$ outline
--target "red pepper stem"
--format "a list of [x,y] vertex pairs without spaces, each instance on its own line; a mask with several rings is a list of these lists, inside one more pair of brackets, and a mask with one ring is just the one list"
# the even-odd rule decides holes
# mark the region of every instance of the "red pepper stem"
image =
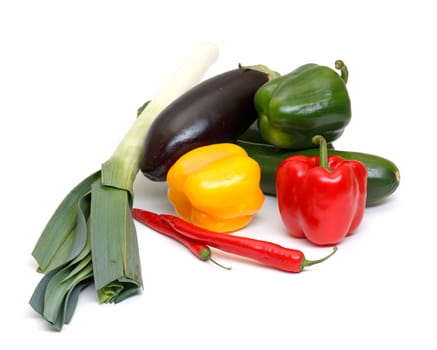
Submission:
[[342,60],[337,60],[335,63],[335,68],[339,70],[340,70],[340,75],[343,80],[345,84],[347,83],[349,74],[347,66],[346,66]]
[[324,137],[320,135],[317,135],[312,138],[312,142],[320,147],[319,154],[319,161],[320,167],[321,167],[329,171],[330,171],[330,169],[328,165],[328,152],[327,143]]
[[334,255],[338,248],[335,246],[334,248],[333,246],[333,251],[328,255],[320,259],[316,260],[307,260],[305,257],[303,258],[300,266],[301,266],[301,270],[302,270],[306,267],[323,262],[324,261],[331,257],[333,255]]

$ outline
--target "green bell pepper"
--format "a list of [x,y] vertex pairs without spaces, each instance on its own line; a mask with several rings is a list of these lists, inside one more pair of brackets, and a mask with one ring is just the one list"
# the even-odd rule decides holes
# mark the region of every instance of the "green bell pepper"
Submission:
[[348,77],[348,69],[340,59],[335,65],[340,71],[340,75],[331,68],[314,64],[306,64],[286,75],[281,76],[266,83],[256,92],[254,99],[255,107],[258,113],[258,127],[263,139],[276,147],[290,149],[301,149],[312,147],[312,137],[317,134],[323,136],[327,142],[332,142],[340,137],[351,118],[351,104],[346,85]]

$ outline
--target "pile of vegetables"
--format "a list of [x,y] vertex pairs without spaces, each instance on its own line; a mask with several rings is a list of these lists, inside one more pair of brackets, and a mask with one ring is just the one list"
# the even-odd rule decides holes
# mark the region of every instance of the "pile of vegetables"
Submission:
[[[336,252],[338,243],[359,226],[366,206],[379,204],[399,187],[399,170],[391,160],[369,154],[334,150],[332,143],[341,136],[351,118],[350,100],[346,86],[349,71],[342,61],[335,62],[340,75],[330,68],[312,64],[305,65],[284,76],[262,65],[242,66],[199,83],[206,70],[217,58],[218,50],[213,44],[202,44],[156,95],[139,110],[139,116],[109,160],[103,163],[100,169],[82,181],[66,196],[50,219],[38,240],[32,253],[43,275],[30,300],[31,307],[58,330],[71,321],[82,289],[93,283],[100,303],[117,303],[142,289],[141,266],[134,219],[177,240],[203,261],[211,261],[211,247],[256,260],[273,268],[296,273],[311,265],[324,261]],[[319,260],[308,260],[302,252],[269,242],[238,236],[235,232],[248,225],[263,203],[264,195],[277,195],[278,205],[284,224],[294,237],[306,237],[315,244],[333,246],[333,252]],[[139,171],[151,181],[168,181],[168,197],[178,215],[154,213],[133,207],[133,183]],[[323,225],[325,218],[334,216],[336,223],[328,232]],[[334,177],[340,185],[328,186]],[[334,199],[340,189],[343,193],[338,200]],[[340,212],[342,207],[349,207],[350,211]],[[312,192],[307,188],[318,188]]]

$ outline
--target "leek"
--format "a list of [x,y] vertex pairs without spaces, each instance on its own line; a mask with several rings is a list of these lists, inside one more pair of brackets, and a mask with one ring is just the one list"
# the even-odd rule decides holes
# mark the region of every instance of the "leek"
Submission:
[[139,164],[144,151],[143,146],[149,127],[162,110],[175,99],[196,84],[218,57],[218,49],[212,44],[203,42],[163,86],[145,108],[141,108],[139,115],[108,161],[104,162],[99,170],[89,176],[70,191],[55,211],[40,236],[32,252],[33,256],[38,264],[38,271],[44,274],[34,291],[29,302],[33,309],[58,330],[70,322],[76,308],[80,292],[93,283],[100,303],[117,303],[136,293],[143,287],[137,237],[131,211],[134,197],[133,184],[139,169]]

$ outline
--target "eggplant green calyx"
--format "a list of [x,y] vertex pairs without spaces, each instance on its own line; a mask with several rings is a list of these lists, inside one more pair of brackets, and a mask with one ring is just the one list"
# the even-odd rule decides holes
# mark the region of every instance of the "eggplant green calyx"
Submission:
[[261,72],[266,74],[268,78],[269,82],[270,81],[279,77],[280,77],[280,73],[277,72],[272,70],[266,66],[261,64],[248,66],[243,66],[240,64],[239,63],[239,68],[242,69],[249,69]]

